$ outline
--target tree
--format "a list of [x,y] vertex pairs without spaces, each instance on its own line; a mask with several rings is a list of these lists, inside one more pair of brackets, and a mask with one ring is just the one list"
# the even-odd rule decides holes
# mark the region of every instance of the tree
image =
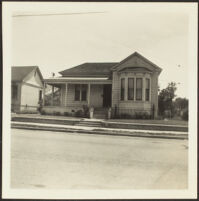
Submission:
[[184,98],[176,98],[174,104],[176,110],[180,110],[188,108],[188,99]]
[[176,95],[175,94],[175,93],[177,89],[176,84],[175,82],[171,82],[171,84],[170,82],[166,88],[161,90],[159,93],[158,99],[159,109],[159,113],[160,115],[164,115],[166,110],[171,112],[172,117],[174,113],[173,100]]
[[176,98],[174,102],[175,114],[182,117],[183,120],[188,120],[188,99],[184,98]]

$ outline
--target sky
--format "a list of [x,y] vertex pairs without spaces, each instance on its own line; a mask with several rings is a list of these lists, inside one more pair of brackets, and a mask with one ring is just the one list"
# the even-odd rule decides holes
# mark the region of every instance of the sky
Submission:
[[186,4],[141,3],[67,3],[57,4],[53,6],[49,3],[44,5],[25,6],[18,8],[13,12],[12,23],[12,66],[34,65],[39,66],[41,72],[44,78],[48,78],[52,76],[52,72],[59,76],[58,72],[85,62],[119,62],[131,54],[136,51],[163,69],[159,77],[159,83],[160,89],[165,88],[169,82],[177,82],[177,97],[188,97],[188,53],[189,31],[189,17]]

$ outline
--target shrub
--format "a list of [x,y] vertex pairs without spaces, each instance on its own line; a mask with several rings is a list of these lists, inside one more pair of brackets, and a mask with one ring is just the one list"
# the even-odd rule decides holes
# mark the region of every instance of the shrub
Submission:
[[18,114],[38,114],[39,112],[38,111],[30,110],[24,110],[16,112]]
[[131,119],[132,117],[132,115],[127,113],[122,113],[121,115],[120,113],[120,118],[125,119]]
[[84,117],[88,118],[89,116],[89,107],[87,105],[83,105]]
[[144,111],[142,118],[143,119],[151,119],[151,115],[149,113],[145,112]]
[[151,115],[146,112],[135,112],[135,118],[138,119],[150,119],[151,117]]
[[46,115],[46,112],[43,110],[41,110],[40,113],[42,115]]
[[138,119],[142,119],[143,117],[143,116],[141,112],[135,112],[135,118]]
[[188,109],[187,109],[185,111],[184,109],[182,116],[180,117],[184,120],[188,121]]
[[84,117],[84,114],[82,110],[79,110],[75,112],[75,117]]
[[55,111],[54,110],[53,115],[58,116],[62,115],[61,114],[60,112]]
[[64,112],[64,116],[70,116],[72,115],[68,112]]

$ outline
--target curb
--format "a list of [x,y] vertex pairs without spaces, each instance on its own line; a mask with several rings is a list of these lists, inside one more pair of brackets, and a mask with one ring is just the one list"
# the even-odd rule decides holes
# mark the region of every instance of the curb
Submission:
[[[168,125],[150,124],[129,123],[111,122],[101,121],[101,126],[105,128],[110,128],[125,129],[148,130],[167,131],[188,132],[188,128],[187,126],[175,125]],[[13,117],[12,116],[11,121],[20,122],[40,123],[51,124],[68,125],[72,125],[74,126],[79,124],[80,122],[81,124],[81,119],[77,120],[72,119],[68,120],[66,119],[44,118],[38,117],[40,118],[24,117]],[[90,121],[93,123],[96,121]],[[96,122],[99,123],[99,121]]]
[[139,130],[135,132],[121,131],[107,131],[98,129],[88,130],[79,129],[73,128],[66,128],[54,127],[50,127],[38,125],[28,125],[20,124],[20,125],[16,123],[11,123],[11,128],[19,129],[38,130],[48,131],[65,132],[76,133],[89,134],[106,135],[119,136],[138,137],[156,138],[173,139],[179,139],[183,140],[188,139],[188,135],[186,134],[177,134],[171,133],[167,134],[163,133],[162,134],[150,133],[150,130],[148,133],[144,132],[140,132]]

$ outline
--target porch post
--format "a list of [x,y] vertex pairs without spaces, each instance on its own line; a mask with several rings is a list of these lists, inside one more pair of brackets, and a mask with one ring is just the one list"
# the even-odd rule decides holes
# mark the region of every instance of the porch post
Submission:
[[65,102],[64,106],[67,106],[67,99],[68,87],[68,83],[66,83],[65,86]]
[[54,94],[54,86],[52,86],[52,93],[51,106],[53,106],[53,102]]
[[45,106],[45,95],[46,83],[44,83],[43,94],[43,106]]
[[88,107],[90,106],[90,82],[88,85],[88,96],[87,94]]

